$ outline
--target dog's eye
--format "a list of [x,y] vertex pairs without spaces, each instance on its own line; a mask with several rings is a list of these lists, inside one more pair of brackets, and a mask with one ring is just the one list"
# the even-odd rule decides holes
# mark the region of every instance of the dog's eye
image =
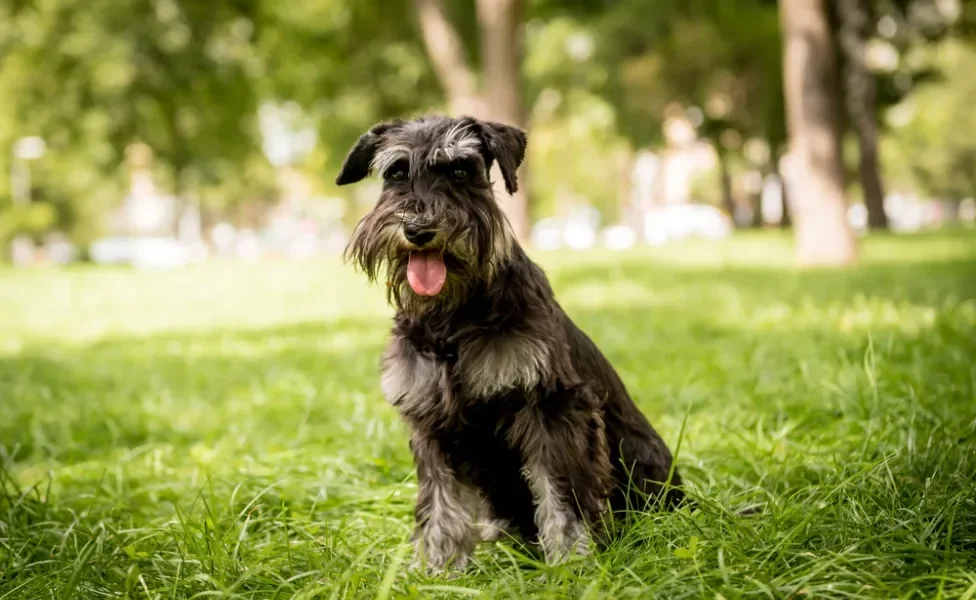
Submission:
[[401,182],[406,180],[408,176],[406,165],[399,162],[393,165],[385,172],[384,177],[388,180],[396,182]]
[[456,181],[463,181],[467,179],[471,175],[468,169],[462,166],[458,166],[451,169],[451,178]]

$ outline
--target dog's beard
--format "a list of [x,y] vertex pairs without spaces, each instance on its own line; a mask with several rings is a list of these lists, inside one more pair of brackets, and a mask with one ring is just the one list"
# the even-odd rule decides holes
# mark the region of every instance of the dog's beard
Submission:
[[450,309],[464,303],[475,288],[491,281],[501,265],[509,258],[514,237],[506,219],[499,211],[473,209],[464,213],[462,217],[452,214],[423,215],[424,221],[438,224],[438,232],[434,240],[422,252],[437,252],[446,270],[443,284],[434,295],[426,295],[415,290],[408,277],[411,254],[421,252],[406,241],[402,233],[404,223],[418,221],[419,217],[414,213],[381,204],[360,221],[347,246],[346,257],[358,265],[372,282],[384,275],[386,280],[388,301],[401,311],[411,314],[417,314],[436,309]]

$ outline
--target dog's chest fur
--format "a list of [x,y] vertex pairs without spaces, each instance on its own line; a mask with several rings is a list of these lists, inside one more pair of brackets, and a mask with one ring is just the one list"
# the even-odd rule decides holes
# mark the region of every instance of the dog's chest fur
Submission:
[[513,436],[519,415],[550,380],[550,352],[542,342],[515,331],[505,334],[465,332],[462,336],[439,335],[424,324],[399,321],[383,359],[381,383],[384,394],[413,428],[423,431],[438,444],[452,470],[460,480],[474,485],[492,508],[493,514],[514,526],[529,540],[538,533],[533,514],[532,493],[523,475],[526,459]]
[[[466,407],[525,396],[542,383],[550,371],[550,351],[541,341],[518,332],[472,334],[457,340],[457,336],[439,335],[418,324],[405,323],[398,326],[383,358],[381,386],[387,400],[409,419],[425,421],[429,425],[449,426],[448,422],[463,417]],[[506,406],[498,408],[513,409],[518,407]]]

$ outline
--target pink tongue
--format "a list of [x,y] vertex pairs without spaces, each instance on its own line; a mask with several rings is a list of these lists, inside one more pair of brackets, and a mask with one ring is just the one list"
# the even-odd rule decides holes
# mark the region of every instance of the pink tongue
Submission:
[[409,257],[407,272],[407,279],[413,291],[419,295],[434,296],[440,292],[446,280],[446,267],[440,254],[436,252],[412,252]]

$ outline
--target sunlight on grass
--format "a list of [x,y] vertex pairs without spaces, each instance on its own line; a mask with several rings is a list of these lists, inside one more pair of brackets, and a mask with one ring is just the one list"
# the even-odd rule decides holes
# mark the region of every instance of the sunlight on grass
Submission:
[[[479,547],[475,567],[454,580],[427,578],[406,570],[415,484],[405,431],[378,391],[378,359],[390,322],[383,289],[335,260],[295,264],[211,265],[161,274],[84,267],[62,272],[0,272],[0,599],[62,597],[225,598],[440,597],[556,598],[737,597],[959,598],[976,589],[976,237],[965,233],[865,240],[863,264],[849,270],[800,272],[790,265],[788,240],[776,234],[617,253],[538,254],[564,307],[614,363],[636,400],[673,449],[684,424],[678,462],[703,507],[694,514],[646,514],[596,559],[547,570],[515,543]],[[735,509],[757,503],[764,507],[760,517],[734,517]]]

